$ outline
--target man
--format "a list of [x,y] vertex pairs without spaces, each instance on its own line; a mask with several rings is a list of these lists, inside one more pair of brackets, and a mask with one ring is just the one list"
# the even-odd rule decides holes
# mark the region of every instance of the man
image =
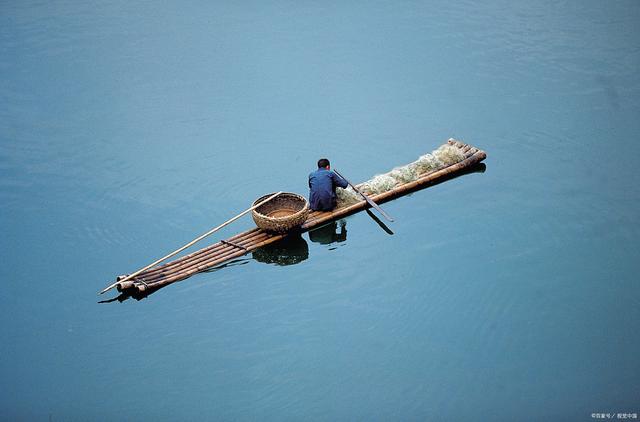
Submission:
[[309,197],[310,207],[312,210],[329,211],[335,208],[336,204],[336,195],[335,191],[336,187],[346,188],[349,184],[343,179],[330,170],[330,163],[328,159],[323,158],[318,161],[318,169],[309,175],[309,183],[310,193]]

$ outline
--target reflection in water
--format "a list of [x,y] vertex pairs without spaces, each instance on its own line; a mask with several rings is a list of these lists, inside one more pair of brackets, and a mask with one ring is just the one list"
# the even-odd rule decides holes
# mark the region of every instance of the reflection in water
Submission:
[[303,239],[300,233],[295,233],[288,236],[281,240],[262,247],[253,251],[251,256],[257,261],[269,264],[284,266],[297,264],[307,259],[309,255],[308,243]]
[[166,286],[167,285],[156,288],[151,288],[143,292],[140,292],[136,289],[130,289],[126,291],[120,292],[118,296],[111,299],[98,301],[98,303],[111,303],[116,301],[121,303],[129,299],[129,298],[133,298],[139,301],[143,299]]
[[371,218],[384,230],[387,234],[392,235],[394,234],[392,230],[383,222],[373,213],[368,209],[364,210],[369,216]]
[[461,175],[473,173],[485,173],[487,167],[486,165],[483,161],[482,163],[478,163],[469,168],[467,171],[463,171]]
[[[346,222],[343,220],[338,221],[340,222],[333,221],[319,228],[309,232],[309,237],[312,242],[319,243],[325,245],[337,242],[344,242],[347,238]],[[338,229],[338,224],[339,226],[339,232]]]

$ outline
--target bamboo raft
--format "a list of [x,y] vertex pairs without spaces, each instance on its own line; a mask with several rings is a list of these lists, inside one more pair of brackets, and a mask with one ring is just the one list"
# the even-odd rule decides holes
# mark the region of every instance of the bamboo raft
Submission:
[[[187,278],[197,273],[212,269],[257,249],[282,239],[288,235],[271,233],[256,227],[157,267],[144,271],[130,280],[119,282],[116,286],[119,292],[133,296],[143,296],[164,286]],[[485,152],[470,145],[451,139],[447,143],[460,149],[465,158],[459,162],[428,173],[414,181],[400,185],[384,193],[374,194],[364,191],[375,203],[383,203],[397,197],[427,186],[435,184],[465,170],[486,158]],[[314,211],[310,213],[300,230],[307,231],[329,222],[349,215],[370,207],[364,199],[363,200],[352,205],[337,208],[332,211]],[[121,275],[118,280],[125,278]]]

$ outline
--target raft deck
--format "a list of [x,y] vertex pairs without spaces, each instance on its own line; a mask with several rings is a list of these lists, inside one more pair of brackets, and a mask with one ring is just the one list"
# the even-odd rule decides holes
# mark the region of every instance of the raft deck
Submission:
[[[118,291],[131,294],[138,294],[156,290],[171,283],[185,279],[196,273],[207,270],[244,255],[259,248],[284,238],[287,234],[276,234],[270,233],[256,227],[157,267],[148,270],[140,274],[133,279],[116,285]],[[365,193],[376,203],[383,203],[397,197],[438,182],[464,170],[486,158],[485,152],[470,145],[451,139],[447,143],[460,149],[465,158],[459,162],[428,173],[414,181],[397,186],[391,190],[378,194]],[[370,206],[363,200],[352,205],[337,208],[332,211],[312,211],[301,228],[303,232],[362,210]]]

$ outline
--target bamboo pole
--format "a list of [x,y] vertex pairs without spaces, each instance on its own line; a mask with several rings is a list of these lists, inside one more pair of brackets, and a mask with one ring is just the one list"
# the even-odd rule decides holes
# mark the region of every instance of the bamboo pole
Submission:
[[[222,245],[219,241],[209,246],[181,257],[181,259],[188,259],[209,251]],[[225,240],[232,241],[236,241],[245,236],[258,232],[260,229],[256,227],[249,230],[235,235]],[[171,262],[164,265],[154,269],[150,269],[149,272],[169,266],[176,261]]]
[[[136,278],[147,284],[152,283],[157,279],[169,276],[174,273],[182,271],[183,269],[195,264],[208,260],[213,256],[217,256],[221,254],[225,254],[232,250],[237,250],[231,246],[221,244],[222,246],[213,251],[211,251],[207,254],[202,254],[198,256],[193,256],[185,261],[184,257],[171,262],[172,266],[166,269],[160,267],[160,271],[155,269],[139,274]],[[258,229],[259,230],[251,230],[243,233],[251,233],[241,242],[249,241],[250,243],[253,239],[266,236],[263,231]]]
[[[186,263],[182,263],[181,259],[174,261],[179,264],[170,269],[170,271],[158,273],[148,276],[144,273],[140,276],[136,277],[135,281],[137,282],[146,284],[150,286],[157,282],[188,270],[199,266],[204,262],[208,261],[215,257],[225,257],[234,252],[239,250],[233,247],[225,247],[225,248],[210,254],[203,255]],[[261,232],[247,242],[247,244],[252,244],[256,239],[263,240],[268,236],[263,232]],[[124,285],[121,289],[125,289]]]
[[[194,274],[198,273],[230,260],[244,255],[248,253],[240,250],[222,258],[218,258],[200,266],[192,268],[187,271],[176,274],[168,278],[155,283],[146,285],[142,283],[136,284],[136,288],[141,292],[145,291],[148,288],[158,288],[189,277]],[[282,239],[287,235],[275,235],[248,248],[250,252],[261,247]]]
[[[240,251],[239,249],[232,247],[228,247],[214,253],[202,256],[197,259],[191,261],[177,266],[171,269],[171,271],[155,274],[150,276],[138,277],[135,279],[148,284],[152,284],[163,279],[199,266],[203,263],[209,261],[214,258],[225,257],[234,252]],[[254,244],[264,240],[269,236],[264,232],[243,243],[242,245],[248,248]]]
[[[136,277],[136,281],[150,285],[174,276],[174,275],[188,271],[192,268],[196,268],[202,265],[202,263],[207,262],[213,259],[222,258],[226,258],[231,254],[240,251],[238,248],[230,247],[212,254],[203,256],[196,260],[179,265],[171,269],[170,271],[149,276],[140,277]],[[255,237],[243,245],[246,245],[248,250],[253,245],[268,238],[268,235],[263,232],[261,235]],[[126,288],[129,285],[121,287],[121,290]],[[249,251],[242,251],[246,253]]]
[[[229,254],[240,250],[234,247],[230,246],[213,253],[203,256],[199,258],[175,267],[170,272],[162,273],[158,273],[148,276],[139,277],[147,284],[152,283],[159,279],[170,276],[176,273],[181,272],[192,267],[196,267],[207,261],[211,260],[213,258],[228,256]],[[253,238],[247,243],[240,244],[248,249],[250,246],[264,240],[270,236],[263,232]]]
[[[211,246],[203,249],[193,254],[188,255],[157,268],[151,269],[140,274],[137,278],[148,278],[160,273],[171,272],[177,267],[201,259],[206,256],[217,253],[222,250],[229,247],[220,242],[219,242]],[[264,233],[261,230],[256,228],[239,234],[229,239],[235,242],[243,242]]]
[[121,280],[117,281],[101,291],[100,294],[102,294],[116,286],[117,284],[125,282],[146,270],[153,267],[159,263],[175,255],[217,231],[260,206],[270,201],[283,192],[281,191],[272,195],[268,198],[253,206],[200,236],[185,245],[148,265]]

